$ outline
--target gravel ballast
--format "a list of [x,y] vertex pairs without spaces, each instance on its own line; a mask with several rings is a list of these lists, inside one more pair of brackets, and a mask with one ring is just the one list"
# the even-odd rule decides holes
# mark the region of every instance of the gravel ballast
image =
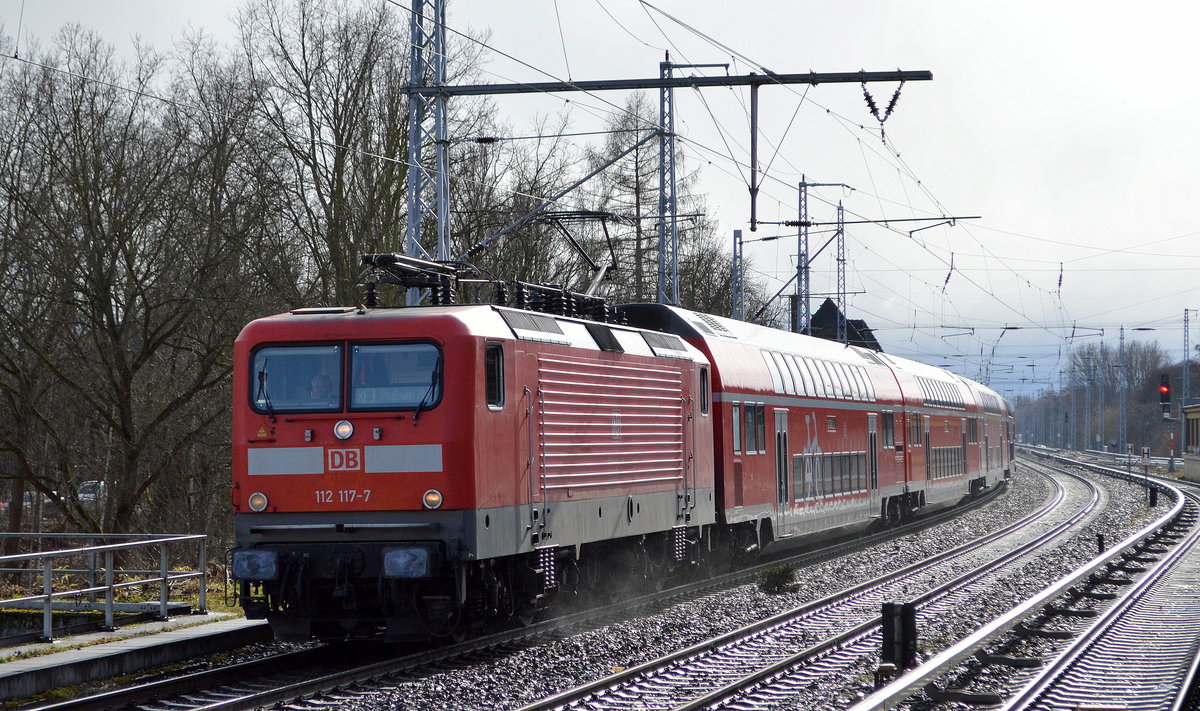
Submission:
[[[481,660],[460,660],[451,668],[430,672],[359,699],[351,707],[362,709],[512,709],[624,668],[633,666],[835,592],[974,539],[1024,517],[1044,504],[1052,489],[1042,477],[1017,470],[1007,494],[965,517],[850,555],[798,570],[796,593],[766,595],[751,583],[676,604],[669,609]],[[1097,533],[1115,543],[1143,525],[1149,515],[1142,486],[1103,477],[1096,478],[1109,493],[1104,515],[1093,518],[1068,541],[1032,561],[987,592],[961,606],[961,614],[921,622],[922,654],[932,655],[1095,555]],[[877,660],[868,654],[857,667],[826,679],[802,699],[792,700],[805,708],[843,708],[870,691],[869,681]]]

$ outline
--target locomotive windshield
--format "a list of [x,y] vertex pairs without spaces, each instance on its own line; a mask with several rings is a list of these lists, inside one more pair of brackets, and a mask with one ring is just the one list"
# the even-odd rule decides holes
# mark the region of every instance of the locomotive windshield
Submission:
[[[343,410],[343,355],[346,350],[342,345],[265,346],[254,352],[251,376],[251,400],[255,410],[268,414],[279,412],[339,412]],[[441,353],[434,345],[426,343],[401,344],[350,344],[349,406],[351,410],[427,410],[438,404],[442,391]]]
[[352,345],[351,350],[351,375],[350,404],[352,410],[423,410],[431,408],[440,400],[442,372],[440,351],[434,346],[426,343],[379,345]]
[[339,345],[314,345],[310,346],[273,346],[261,348],[254,352],[251,375],[251,400],[255,409],[263,413],[304,411],[309,412],[329,412],[342,410],[342,359],[343,347]]

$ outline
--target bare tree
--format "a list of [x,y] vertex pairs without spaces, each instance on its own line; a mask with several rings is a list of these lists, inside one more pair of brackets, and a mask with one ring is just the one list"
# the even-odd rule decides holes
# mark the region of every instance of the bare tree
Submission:
[[1120,350],[1105,343],[1091,343],[1073,349],[1064,373],[1065,381],[1060,389],[1043,393],[1040,397],[1023,400],[1020,415],[1021,428],[1030,441],[1058,446],[1091,446],[1100,430],[1104,432],[1106,443],[1119,440],[1120,410],[1124,399],[1127,442],[1137,447],[1149,446],[1163,452],[1174,425],[1164,417],[1156,395],[1159,375],[1179,370],[1169,360],[1166,352],[1158,343],[1133,341],[1126,344],[1123,357]]
[[[26,466],[23,473],[54,500],[74,528],[123,532],[139,525],[139,512],[160,481],[181,476],[187,453],[221,429],[228,407],[223,391],[230,370],[229,346],[254,299],[248,297],[243,244],[251,226],[256,184],[234,169],[254,165],[244,144],[246,93],[225,92],[226,106],[202,108],[222,95],[212,84],[187,93],[180,81],[175,102],[152,98],[162,87],[162,58],[142,49],[128,69],[113,62],[112,50],[92,34],[70,26],[60,34],[55,49],[39,59],[50,69],[32,69],[7,91],[28,111],[22,138],[27,159],[3,180],[3,198],[13,218],[5,238],[9,269],[26,276],[11,286],[17,297],[0,303],[0,319],[9,335],[3,360],[11,409],[27,403],[43,451],[33,452],[18,430],[6,445],[20,459],[40,458],[41,466]],[[86,505],[78,494],[82,481],[104,481],[102,506]]]
[[388,5],[333,2],[317,7],[307,3],[255,0],[243,8],[238,19],[243,54],[242,65],[259,92],[256,112],[271,128],[266,137],[284,159],[274,179],[287,190],[287,200],[279,206],[288,236],[303,247],[305,288],[295,295],[300,302],[328,301],[348,304],[358,300],[354,285],[360,252],[397,251],[404,231],[407,144],[406,53],[405,33]]

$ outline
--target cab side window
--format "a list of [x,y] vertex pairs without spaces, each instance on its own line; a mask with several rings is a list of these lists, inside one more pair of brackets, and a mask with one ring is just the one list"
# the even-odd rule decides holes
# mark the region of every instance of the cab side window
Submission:
[[491,343],[486,345],[485,354],[485,381],[486,403],[490,409],[501,409],[504,404],[504,362],[502,345],[497,343]]

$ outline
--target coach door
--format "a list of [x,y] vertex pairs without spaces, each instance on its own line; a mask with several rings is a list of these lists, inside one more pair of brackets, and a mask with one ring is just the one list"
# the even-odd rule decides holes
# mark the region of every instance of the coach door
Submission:
[[992,467],[990,441],[990,429],[985,422],[985,435],[983,439],[984,455],[984,472],[990,472]]
[[877,414],[868,413],[868,452],[867,456],[868,476],[868,484],[872,505],[870,511],[878,511],[878,453]]
[[962,475],[968,477],[972,476],[970,470],[968,452],[968,420],[962,417],[961,424],[961,471]]
[[774,410],[775,454],[775,470],[777,481],[777,504],[776,527],[777,535],[781,533],[786,522],[785,514],[790,511],[789,481],[790,481],[789,471],[790,455],[788,439],[787,411],[783,409]]
[[933,453],[933,446],[930,438],[931,432],[931,419],[929,415],[923,415],[924,444],[925,478],[927,482],[932,480],[931,462]]

